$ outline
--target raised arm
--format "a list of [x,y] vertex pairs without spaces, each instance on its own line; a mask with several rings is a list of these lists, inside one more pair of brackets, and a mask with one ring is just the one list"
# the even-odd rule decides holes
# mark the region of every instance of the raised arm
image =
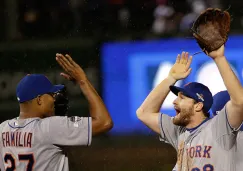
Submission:
[[85,74],[83,70],[77,63],[73,61],[71,57],[68,55],[63,56],[62,54],[56,54],[56,59],[60,66],[64,69],[67,74],[63,73],[60,74],[70,81],[74,81],[77,85],[78,84],[81,90],[88,101],[89,105],[90,117],[91,115],[92,121],[92,135],[94,135],[105,132],[109,130],[113,127],[113,123],[108,111],[103,101],[89,81]]
[[174,85],[178,80],[186,78],[190,73],[191,71],[190,65],[192,60],[192,57],[188,58],[188,53],[182,52],[182,54],[177,56],[176,62],[175,63],[171,69],[168,76],[155,88],[153,89],[147,97],[142,104],[137,110],[137,117],[147,126],[154,131],[160,134],[159,118],[160,110],[161,107],[170,90],[168,86]]
[[214,61],[216,64],[218,68],[223,80],[226,87],[230,96],[230,101],[226,104],[226,108],[228,119],[230,126],[234,128],[238,128],[241,124],[243,120],[243,88],[240,82],[232,70],[229,64],[229,63],[224,55],[224,49],[225,51],[224,45],[219,48],[219,49],[208,54]]

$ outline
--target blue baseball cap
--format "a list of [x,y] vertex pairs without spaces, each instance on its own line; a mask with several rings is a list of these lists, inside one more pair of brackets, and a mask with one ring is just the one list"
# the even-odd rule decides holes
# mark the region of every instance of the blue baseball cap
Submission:
[[17,86],[16,91],[17,99],[19,103],[25,102],[31,100],[35,98],[39,95],[41,95],[49,93],[54,93],[64,88],[64,85],[53,85],[50,81],[45,75],[39,74],[29,74],[20,80],[20,81]]
[[221,91],[217,93],[213,96],[213,104],[211,108],[212,113],[214,116],[217,115],[218,112],[221,111],[226,104],[230,99],[230,96],[227,90],[223,91]]
[[213,99],[212,94],[207,86],[204,85],[200,83],[194,82],[192,82],[187,84],[182,87],[184,88],[175,86],[170,86],[170,90],[176,95],[178,95],[179,92],[181,92],[186,96],[191,98],[198,102],[202,102],[204,105],[203,110],[204,108],[204,112],[208,112],[210,109],[213,103]]

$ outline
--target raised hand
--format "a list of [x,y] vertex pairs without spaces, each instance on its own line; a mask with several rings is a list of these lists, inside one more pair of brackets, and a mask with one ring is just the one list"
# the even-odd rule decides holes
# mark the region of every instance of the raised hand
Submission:
[[64,57],[64,55],[57,53],[56,55],[56,59],[59,65],[63,68],[66,73],[59,74],[68,80],[75,82],[78,82],[86,80],[86,75],[82,68],[74,61],[73,60],[67,53]]
[[206,54],[211,57],[213,59],[215,59],[219,57],[224,57],[224,52],[225,48],[223,44],[220,48],[209,53]]
[[181,56],[179,53],[178,55],[175,63],[172,67],[169,73],[169,77],[171,77],[177,81],[178,80],[186,78],[190,73],[192,69],[190,67],[192,60],[192,56],[191,56],[188,58],[189,55],[188,52],[182,52]]

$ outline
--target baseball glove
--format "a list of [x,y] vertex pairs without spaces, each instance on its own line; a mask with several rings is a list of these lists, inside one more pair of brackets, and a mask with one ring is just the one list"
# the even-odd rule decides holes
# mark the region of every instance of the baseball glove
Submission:
[[63,88],[63,89],[56,93],[55,92],[54,100],[55,98],[54,102],[55,114],[57,116],[67,116],[68,111],[69,107],[69,99],[68,99],[66,87]]
[[223,11],[217,8],[209,8],[207,9],[201,13],[194,23],[191,29],[194,37],[202,50],[207,54],[213,51],[218,49],[227,42],[230,29],[230,24],[231,20],[230,15],[227,11]]

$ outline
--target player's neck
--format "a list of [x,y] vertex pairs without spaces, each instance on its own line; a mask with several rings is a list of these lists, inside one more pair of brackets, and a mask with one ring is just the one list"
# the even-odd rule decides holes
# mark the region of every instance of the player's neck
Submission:
[[39,114],[37,113],[32,113],[20,112],[19,117],[19,119],[24,119],[33,118],[40,117],[41,118]]
[[190,122],[186,127],[187,129],[191,129],[196,127],[200,125],[204,120],[205,122],[205,119],[208,119],[204,116],[199,116],[193,115],[195,116],[191,117],[191,121]]
[[20,105],[20,111],[19,118],[22,119],[32,118],[39,117],[41,118],[41,115],[35,107],[31,107],[26,105]]
[[37,117],[42,118],[42,115],[39,111],[38,113],[39,109],[36,106],[31,103],[23,103],[25,104],[20,104],[20,111],[19,118],[22,119],[33,118]]

